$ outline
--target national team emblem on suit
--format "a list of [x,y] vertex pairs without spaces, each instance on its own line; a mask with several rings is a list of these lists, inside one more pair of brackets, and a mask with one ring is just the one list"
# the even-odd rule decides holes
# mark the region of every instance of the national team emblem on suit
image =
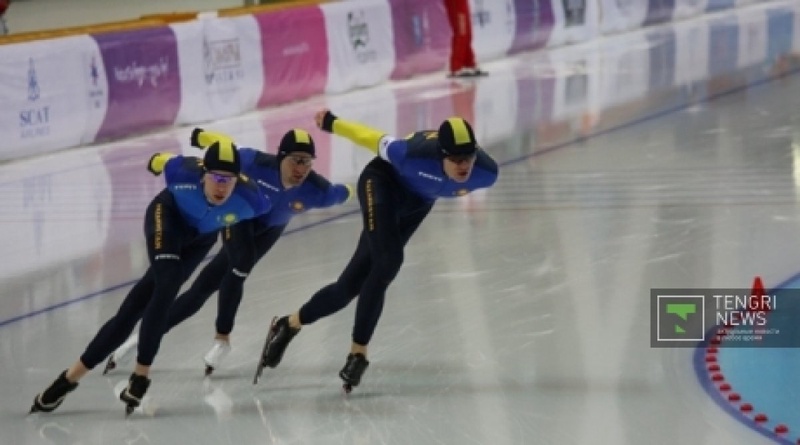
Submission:
[[463,196],[469,193],[469,190],[465,189],[461,189],[454,191],[454,195],[459,196]]
[[233,224],[237,221],[237,217],[236,214],[232,213],[227,213],[229,214],[226,214],[221,217],[224,224],[228,225],[232,225]]
[[303,203],[300,201],[294,201],[290,203],[290,206],[293,212],[298,213],[305,211],[305,207]]

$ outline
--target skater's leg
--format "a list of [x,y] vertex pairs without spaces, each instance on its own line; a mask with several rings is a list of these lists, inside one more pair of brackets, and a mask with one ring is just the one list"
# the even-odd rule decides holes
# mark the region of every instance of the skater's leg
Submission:
[[220,284],[218,299],[218,312],[216,322],[216,330],[218,334],[228,336],[233,329],[236,314],[242,298],[244,282],[249,275],[258,258],[255,243],[256,220],[248,220],[240,223],[223,231],[224,250],[227,254],[230,265]]
[[226,252],[220,251],[214,257],[201,271],[188,289],[178,297],[170,308],[168,319],[168,330],[170,330],[190,317],[198,312],[213,293],[217,291],[224,275],[229,266],[228,256]]
[[155,288],[151,299],[144,312],[140,328],[138,349],[137,364],[147,368],[152,364],[167,326],[169,311],[181,286],[183,277],[190,276],[194,270],[211,249],[216,241],[216,233],[198,236],[188,242],[183,241],[182,236],[165,233],[162,237],[158,251],[148,245],[155,282]]

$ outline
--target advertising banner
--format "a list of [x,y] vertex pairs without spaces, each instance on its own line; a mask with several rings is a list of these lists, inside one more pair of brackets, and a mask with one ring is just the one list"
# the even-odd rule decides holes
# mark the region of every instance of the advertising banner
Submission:
[[676,64],[674,81],[676,86],[681,85],[689,85],[708,78],[709,55],[708,51],[709,45],[708,21],[704,20],[692,20],[674,24],[676,39]]
[[647,14],[644,25],[647,26],[672,20],[676,0],[647,0],[648,7]]
[[768,36],[767,33],[767,17],[763,9],[755,8],[748,8],[745,10],[737,11],[737,17],[739,21],[739,32],[740,40],[738,60],[738,68],[744,68],[761,64],[766,60]]
[[336,93],[362,87],[372,86],[384,82],[394,69],[395,60],[391,12],[388,3],[383,0],[366,0],[355,2],[326,3],[320,6],[324,14],[329,58],[328,80],[325,92]]
[[480,61],[494,60],[503,56],[508,53],[514,40],[516,31],[515,4],[514,0],[470,0],[470,8],[473,37],[473,47],[476,58]]
[[[87,62],[96,46],[89,37],[78,36],[39,42],[32,42],[0,46],[0,135],[0,160],[30,156],[80,144],[84,137],[90,112],[90,85],[94,79],[101,80],[89,76],[90,66]],[[102,110],[105,104],[102,97],[98,97],[98,107]]]
[[598,2],[591,0],[554,0],[555,25],[548,46],[556,46],[570,43],[583,42],[598,37],[600,32],[600,11]]
[[794,14],[792,10],[783,8],[779,9],[770,9],[767,13],[767,24],[768,40],[767,53],[771,61],[776,61],[779,57],[790,54],[792,47],[793,35],[799,31],[794,29]]
[[639,0],[598,0],[602,12],[600,20],[600,31],[605,34],[617,33],[641,27],[647,17],[648,10],[648,6],[647,2]]
[[323,92],[326,86],[329,66],[328,43],[326,39],[326,26],[322,12],[317,6],[301,7],[254,15],[260,32],[260,40],[263,68],[263,76],[264,82],[257,106],[261,108],[306,98]]
[[263,77],[259,31],[252,16],[242,16],[233,18],[212,18],[175,24],[172,28],[177,40],[181,78],[181,103],[176,123],[183,124],[209,121],[242,114],[256,108],[257,94],[263,87]]
[[108,97],[108,109],[102,125],[97,135],[98,140],[112,139],[173,125],[176,119],[181,100],[181,91],[178,53],[175,35],[170,27],[160,27],[131,31],[92,35],[99,45],[103,65],[108,77],[109,86]]
[[655,93],[669,89],[674,85],[677,46],[675,33],[673,29],[669,27],[663,27],[647,33],[647,39],[650,43],[649,66],[649,89],[651,93]]
[[538,49],[544,47],[548,42],[555,20],[553,10],[553,0],[514,0],[515,20],[515,31],[509,54]]
[[673,17],[673,20],[678,20],[701,15],[707,8],[709,0],[675,0],[675,9]]
[[416,0],[390,0],[392,23],[394,39],[395,63],[391,78],[396,79],[406,78],[418,73],[430,72],[444,69],[449,59],[451,40],[451,30],[442,1]]
[[739,31],[738,24],[735,15],[726,15],[717,19],[709,21],[709,77],[714,77],[734,72],[736,70],[739,53]]
[[706,8],[706,12],[717,11],[719,10],[733,8],[735,5],[735,0],[708,0]]

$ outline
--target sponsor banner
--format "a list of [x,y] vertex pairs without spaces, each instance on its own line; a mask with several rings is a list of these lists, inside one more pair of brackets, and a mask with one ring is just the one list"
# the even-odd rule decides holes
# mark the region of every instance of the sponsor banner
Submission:
[[795,52],[800,51],[800,4],[794,4],[792,9],[790,12],[794,19],[792,31],[793,41],[792,47]]
[[549,39],[551,31],[554,26],[553,2],[557,0],[514,0],[515,16],[515,31],[509,54],[538,49],[544,47],[547,43]]
[[648,7],[647,2],[639,0],[599,0],[600,8],[603,12],[600,22],[600,29],[602,33],[608,34],[621,32],[641,27],[647,17]]
[[[371,127],[383,133],[401,138],[408,134],[399,134],[396,126],[397,118],[397,108],[394,97],[394,93],[388,88],[380,88],[349,93],[346,97],[340,96],[333,96],[329,98],[327,105],[333,112],[344,119],[362,123]],[[346,138],[327,134],[320,138],[323,148],[330,147],[330,166],[329,179],[334,182],[342,182],[355,183],[361,171],[376,155],[368,149],[354,144]]]
[[644,25],[647,26],[672,20],[676,0],[648,0],[647,5],[648,5],[647,14]]
[[767,23],[765,10],[757,8],[749,8],[746,10],[737,11],[737,15],[739,23],[739,31],[740,39],[738,61],[738,68],[744,68],[761,64],[766,60],[768,36],[767,35]]
[[709,70],[708,74],[710,78],[734,72],[736,70],[739,53],[739,32],[738,23],[734,14],[726,14],[725,16],[709,21]]
[[395,57],[394,52],[391,12],[388,4],[383,0],[365,0],[356,2],[327,3],[320,6],[324,14],[329,58],[328,78],[325,91],[329,93],[341,92],[361,87],[367,87],[382,83],[389,77],[394,68]]
[[733,8],[735,5],[735,0],[708,0],[706,8],[706,12],[717,11],[719,10]]
[[418,73],[432,72],[443,69],[446,65],[449,58],[451,41],[451,30],[442,1],[416,0],[390,0],[392,23],[394,39],[395,63],[391,78],[396,79],[406,78]]
[[548,46],[559,46],[565,44],[586,41],[598,37],[600,30],[600,18],[599,3],[591,0],[554,0],[554,10],[555,26],[551,34]]
[[598,88],[601,94],[597,95],[599,108],[604,110],[613,106],[630,102],[646,95],[650,80],[649,67],[649,44],[642,33],[633,33],[629,34],[622,34],[609,39],[605,42],[599,63],[601,75]]
[[708,22],[704,20],[693,20],[673,24],[676,36],[676,52],[675,85],[689,85],[708,78],[709,68],[709,37]]
[[779,9],[770,9],[767,13],[767,24],[768,40],[767,53],[770,61],[774,61],[791,52],[793,40],[793,34],[798,32],[794,28],[794,14],[791,9],[781,8]]
[[[90,68],[87,62],[95,48],[91,39],[86,36],[77,36],[59,39],[0,46],[0,132],[2,139],[0,143],[0,160],[30,156],[80,144],[83,139],[89,120],[93,78],[86,75]],[[97,98],[99,108],[105,107],[101,93]],[[102,91],[101,78],[97,75],[98,90]]]
[[480,61],[484,61],[497,59],[507,54],[514,40],[516,31],[515,4],[514,0],[470,0],[470,9],[473,38],[472,40],[476,58]]
[[97,135],[98,140],[112,139],[173,125],[177,116],[181,98],[179,63],[176,39],[172,29],[167,26],[140,30],[92,35],[99,45],[103,64],[109,83],[107,113]]
[[647,39],[650,45],[650,49],[649,60],[650,64],[649,87],[650,92],[658,92],[666,90],[674,86],[677,45],[675,31],[670,27],[662,27],[647,34]]
[[263,83],[262,64],[258,29],[252,15],[233,18],[213,18],[180,23],[171,26],[177,40],[181,78],[181,101],[176,123],[182,124],[209,121],[242,114],[255,108],[257,97],[254,92],[261,90]]
[[[324,92],[328,80],[329,60],[326,26],[322,11],[316,6],[282,9],[254,15],[260,32],[260,40],[263,68],[264,87],[256,91],[262,91],[257,105],[260,108],[302,99]],[[345,38],[347,33],[345,28],[339,38]],[[372,32],[378,32],[377,25]]]
[[707,8],[709,0],[675,0],[675,8],[673,16],[673,20],[677,20],[697,16],[703,13]]

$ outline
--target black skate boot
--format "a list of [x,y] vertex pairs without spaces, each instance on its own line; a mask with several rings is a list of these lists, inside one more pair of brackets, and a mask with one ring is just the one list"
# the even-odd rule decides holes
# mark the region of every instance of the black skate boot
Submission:
[[289,327],[288,315],[278,319],[277,317],[273,319],[272,323],[265,342],[254,379],[254,384],[258,383],[264,367],[274,368],[279,364],[286,349],[290,341],[295,337],[300,330]]
[[30,413],[39,412],[51,412],[60,406],[67,394],[77,388],[78,382],[72,383],[66,379],[66,369],[58,377],[47,389],[35,397]]
[[140,376],[133,373],[130,377],[128,386],[121,392],[119,397],[126,405],[126,415],[130,415],[140,404],[150,384],[150,379],[144,376]]
[[347,362],[339,374],[340,378],[344,381],[343,388],[348,395],[354,387],[358,386],[364,373],[369,365],[369,363],[364,355],[360,353],[351,354],[350,353],[347,358]]

